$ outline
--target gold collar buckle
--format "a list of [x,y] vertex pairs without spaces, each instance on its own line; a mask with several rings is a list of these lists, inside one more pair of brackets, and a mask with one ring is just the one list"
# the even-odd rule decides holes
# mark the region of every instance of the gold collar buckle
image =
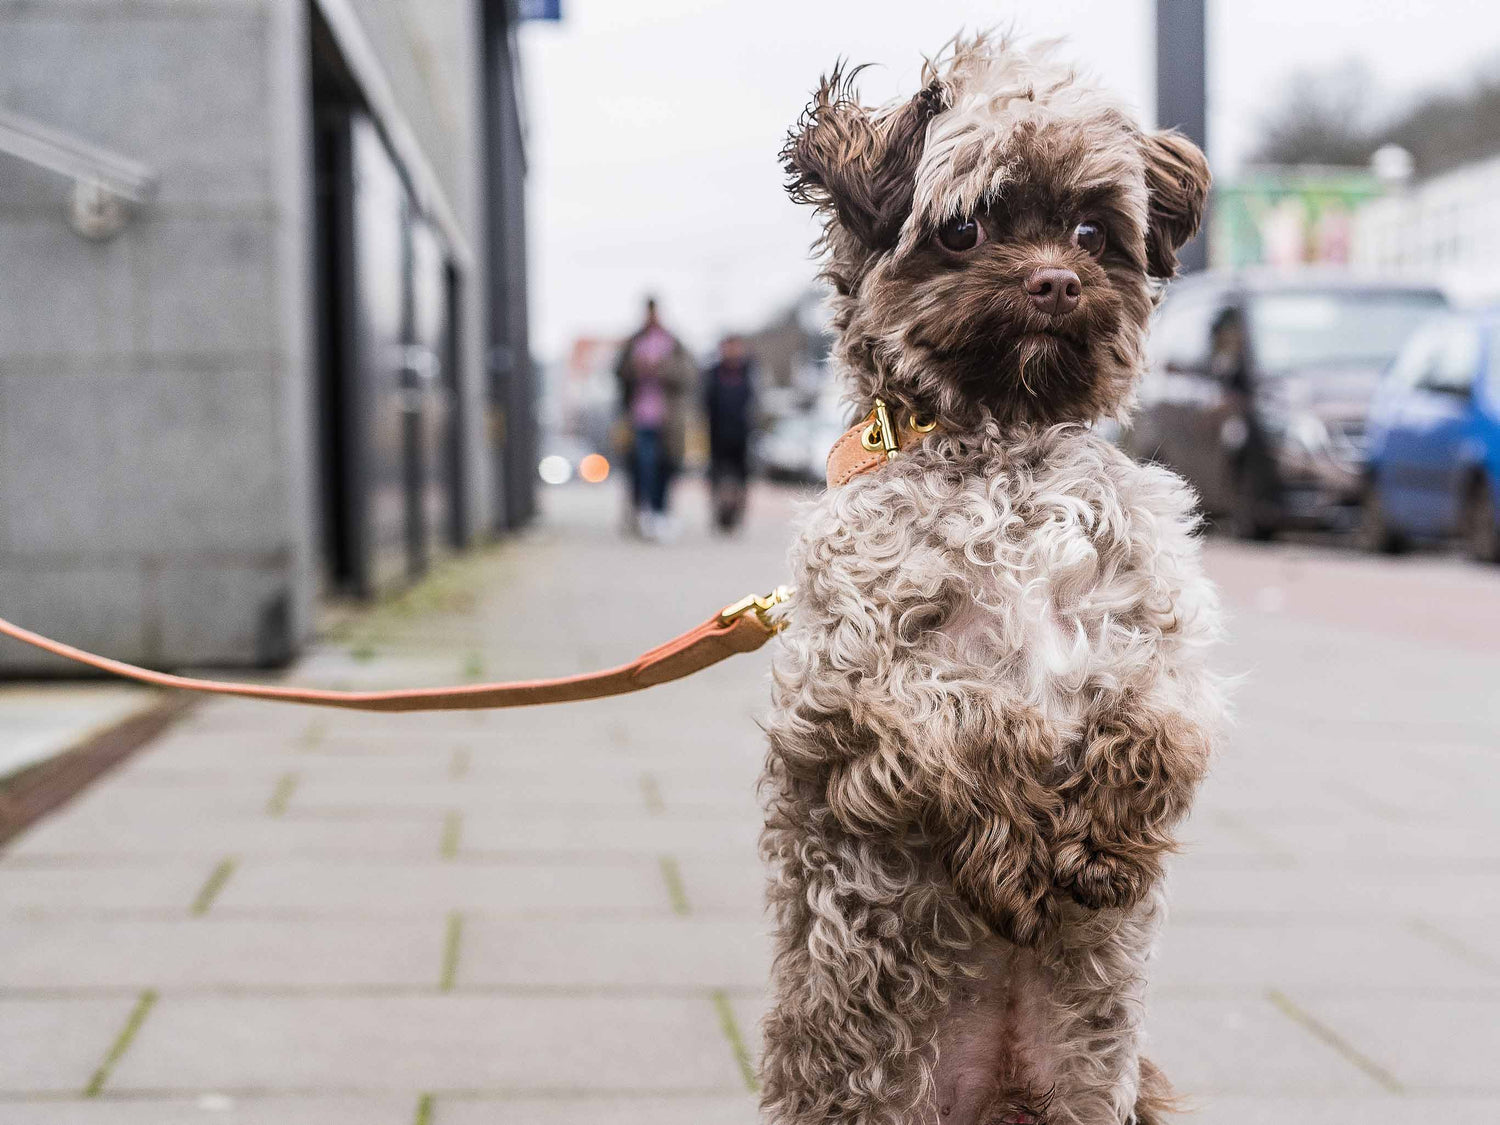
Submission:
[[[900,432],[892,420],[888,406],[883,399],[875,397],[873,410],[867,418],[868,424],[860,434],[861,447],[869,452],[884,453],[887,460],[893,459],[901,454]],[[908,417],[907,427],[915,434],[924,435],[936,429],[936,418],[921,422],[914,414]]]
[[883,399],[876,397],[874,401],[874,407],[869,418],[869,424],[861,434],[861,447],[870,452],[883,452],[887,459],[893,459],[900,454],[900,449],[897,431],[891,421],[889,410]]

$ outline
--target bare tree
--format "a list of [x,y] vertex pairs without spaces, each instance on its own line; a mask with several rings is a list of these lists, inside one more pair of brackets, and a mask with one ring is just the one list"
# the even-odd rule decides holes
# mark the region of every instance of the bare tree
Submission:
[[1500,61],[1499,57],[1477,71],[1467,84],[1458,90],[1426,92],[1394,112],[1376,116],[1383,98],[1367,67],[1352,62],[1328,72],[1303,72],[1294,76],[1261,120],[1259,140],[1250,153],[1253,162],[1293,165],[1317,164],[1363,166],[1379,146],[1395,142],[1412,153],[1417,173],[1425,177],[1468,162],[1500,154]]
[[1500,154],[1500,60],[1496,60],[1478,73],[1468,88],[1456,93],[1431,93],[1420,98],[1384,130],[1383,139],[1399,144],[1412,152],[1418,174],[1431,175],[1462,164]]
[[1350,62],[1328,72],[1300,72],[1294,75],[1272,108],[1262,117],[1259,142],[1250,154],[1252,162],[1291,165],[1321,164],[1332,165],[1364,165],[1380,142],[1375,138],[1370,119],[1374,84],[1368,69],[1358,62]]

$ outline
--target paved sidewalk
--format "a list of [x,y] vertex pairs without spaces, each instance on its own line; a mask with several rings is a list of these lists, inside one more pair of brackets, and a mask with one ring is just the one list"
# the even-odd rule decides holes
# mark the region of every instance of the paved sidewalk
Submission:
[[[0,853],[0,1121],[8,1125],[478,1125],[747,1125],[756,1119],[750,1065],[768,970],[756,838],[765,652],[644,695],[554,710],[380,718],[225,701],[203,706],[147,751]],[[1239,613],[1225,667],[1246,672],[1239,729],[1195,816],[1153,991],[1154,1055],[1212,1125],[1492,1124],[1500,1115],[1500,659],[1476,626],[1500,615],[1500,576],[1439,559],[1389,564],[1311,548],[1245,549],[1215,543],[1212,562]],[[616,496],[605,490],[553,490],[547,524],[521,542],[447,568],[440,579],[321,648],[297,669],[303,681],[375,686],[586,671],[637,653],[740,594],[782,580],[787,495],[761,494],[749,534],[731,543],[692,531],[673,549],[618,540]],[[1441,601],[1428,615],[1411,609],[1431,593]]]

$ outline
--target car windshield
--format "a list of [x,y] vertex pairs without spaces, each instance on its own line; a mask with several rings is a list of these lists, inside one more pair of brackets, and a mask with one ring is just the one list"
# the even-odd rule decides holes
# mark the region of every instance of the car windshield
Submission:
[[1307,291],[1264,294],[1251,298],[1249,313],[1253,343],[1261,369],[1271,374],[1322,366],[1386,366],[1419,323],[1434,312],[1445,307],[1445,300],[1435,291],[1349,291],[1345,292]]

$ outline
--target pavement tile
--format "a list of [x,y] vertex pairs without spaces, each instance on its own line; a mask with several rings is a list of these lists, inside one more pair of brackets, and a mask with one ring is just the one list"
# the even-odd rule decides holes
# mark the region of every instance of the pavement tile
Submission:
[[1482,994],[1465,996],[1436,996],[1415,992],[1323,996],[1307,989],[1287,989],[1291,1001],[1362,1054],[1381,1066],[1411,1093],[1431,1094],[1444,1091],[1500,1095],[1500,1070],[1494,1063],[1500,1055],[1500,989],[1490,988]]
[[516,815],[465,817],[463,841],[465,851],[519,853],[619,853],[656,855],[669,852],[678,854],[701,853],[751,860],[756,856],[762,817],[758,811],[739,816],[717,816],[669,811],[654,816],[643,807],[640,811],[587,817],[535,815],[524,811]]
[[641,804],[639,781],[580,775],[575,784],[567,785],[549,777],[514,777],[482,785],[467,779],[461,782],[434,782],[405,784],[362,779],[354,768],[341,780],[309,778],[297,789],[297,809],[307,813],[345,810],[378,811],[390,809],[459,809],[501,812],[521,808],[584,809],[633,809]]
[[[181,728],[183,734],[196,733],[207,739],[247,738],[253,733],[262,735],[270,745],[324,745],[335,740],[353,742],[381,743],[392,747],[422,745],[432,738],[475,734],[494,722],[496,717],[482,712],[444,712],[392,714],[269,706],[262,702],[226,698],[195,714],[190,723]],[[316,650],[308,659],[317,660]]]
[[217,912],[263,911],[382,916],[428,915],[456,910],[499,916],[536,915],[662,915],[672,909],[657,862],[623,857],[611,863],[453,862],[325,863],[250,858],[241,865],[214,906]]
[[263,811],[252,816],[196,820],[185,823],[142,816],[114,818],[68,814],[44,820],[8,846],[5,855],[9,861],[50,858],[91,858],[101,861],[117,861],[124,857],[183,857],[225,853],[240,856],[403,856],[414,858],[431,856],[437,849],[443,825],[443,815],[436,809],[421,816],[345,818],[305,817],[295,813],[273,818]]
[[[1289,821],[1302,822],[1325,820],[1332,816],[1335,820],[1363,822],[1370,810],[1347,784],[1324,783],[1304,777],[1285,781],[1259,776],[1244,780],[1230,778],[1217,771],[1206,782],[1195,803],[1195,816],[1223,813],[1259,826]],[[1252,753],[1234,746],[1228,753]]]
[[133,863],[91,866],[52,865],[32,867],[0,863],[0,917],[83,916],[106,913],[164,913],[183,916],[220,857],[207,856],[197,861],[175,860],[159,863]]
[[231,787],[181,787],[166,785],[139,785],[122,783],[109,776],[102,783],[85,791],[66,806],[66,813],[108,819],[155,819],[167,824],[188,824],[237,816],[262,815],[269,793],[269,785],[248,784]]
[[412,1125],[414,1110],[412,1098],[396,1095],[379,1098],[347,1098],[310,1096],[294,1098],[234,1097],[213,1092],[174,1100],[98,1098],[74,1101],[33,1102],[0,1106],[0,1119],[8,1125]]
[[[1167,924],[1150,978],[1156,987],[1285,987],[1294,985],[1320,988],[1357,987],[1377,980],[1383,988],[1463,986],[1474,982],[1475,966],[1396,921],[1361,923],[1258,923],[1251,921],[1217,924],[1176,919]],[[1490,978],[1500,986],[1499,968]]]
[[209,916],[174,920],[114,920],[16,921],[0,926],[0,988],[19,989],[278,987],[430,986],[436,983],[443,954],[445,920],[364,922],[223,920]]
[[769,936],[740,921],[685,918],[612,922],[516,923],[481,918],[465,923],[459,985],[708,988],[761,988],[770,973]]
[[747,857],[742,862],[683,854],[679,864],[687,898],[694,914],[735,916],[750,919],[762,917],[765,913],[766,871],[758,862]]
[[[134,995],[105,998],[64,997],[41,999],[0,997],[0,1092],[80,1093],[104,1059],[125,1024],[139,997]],[[10,1105],[0,1100],[0,1121],[9,1122]]]
[[1208,860],[1188,853],[1174,858],[1170,868],[1170,897],[1180,916],[1297,917],[1328,920],[1402,918],[1428,914],[1434,918],[1492,916],[1495,903],[1500,902],[1500,870],[1411,869],[1323,871],[1303,865],[1286,870],[1245,869],[1230,880]]
[[1278,842],[1252,825],[1248,825],[1226,814],[1199,810],[1179,830],[1178,839],[1181,850],[1207,860],[1211,859],[1225,866],[1258,866],[1285,867],[1291,860],[1290,854],[1278,846]]
[[217,773],[192,771],[177,776],[146,773],[124,773],[110,778],[110,792],[116,801],[139,799],[147,808],[158,806],[163,798],[174,799],[191,810],[209,804],[216,806],[240,805],[248,810],[264,808],[268,795],[283,776],[299,774],[294,766],[261,774],[243,771]]
[[273,1092],[295,1090],[572,1092],[576,1091],[682,1091],[736,1093],[744,1086],[709,997],[524,997],[452,994],[440,996],[163,997],[108,1086],[112,1092],[177,1089]]
[[519,1099],[501,1101],[437,1098],[435,1118],[437,1125],[606,1125],[755,1125],[760,1120],[755,1096],[746,1093],[711,1097],[641,1098],[617,1098]]
[[[551,773],[509,771],[502,775],[493,770],[485,779],[464,778],[458,781],[401,781],[364,778],[356,765],[338,779],[317,774],[302,777],[296,796],[296,807],[305,811],[332,808],[380,809],[394,807],[426,807],[478,809],[547,805],[578,808],[596,806],[632,809],[642,804],[641,769],[586,770],[581,768]],[[682,779],[667,775],[656,782],[666,807],[719,806],[755,809],[755,779],[745,781],[696,778]]]
[[1500,914],[1490,913],[1461,917],[1445,916],[1440,919],[1421,918],[1414,923],[1415,929],[1429,939],[1435,941],[1483,969],[1500,970]]
[[1305,1096],[1377,1095],[1385,1092],[1381,1084],[1339,1052],[1277,1010],[1261,992],[1247,991],[1230,996],[1196,997],[1154,995],[1147,1006],[1148,1056],[1160,1066],[1178,1091],[1195,1104],[1217,1095],[1295,1094]]
[[272,761],[299,756],[308,749],[300,730],[294,726],[273,730],[262,729],[260,724],[250,728],[223,730],[203,729],[201,708],[176,724],[151,744],[148,749],[125,765],[126,771],[143,766],[169,763],[183,766],[194,763],[250,766],[261,761]]
[[1193,1100],[1196,1113],[1184,1116],[1185,1121],[1199,1120],[1214,1125],[1391,1125],[1412,1125],[1440,1122],[1444,1125],[1491,1125],[1500,1120],[1500,1098],[1435,1098],[1390,1096],[1378,1098],[1348,1097],[1285,1097],[1261,1095],[1253,1098],[1213,1097]]
[[1470,871],[1479,861],[1500,870],[1500,829],[1495,821],[1485,820],[1468,823],[1432,822],[1415,829],[1410,823],[1372,820],[1357,824],[1300,823],[1267,825],[1259,829],[1284,853],[1296,856],[1301,863],[1335,866],[1365,866],[1389,869],[1392,865],[1417,866],[1428,872],[1443,864],[1456,865]]
[[762,1048],[762,1023],[772,1006],[773,998],[769,991],[769,978],[754,990],[735,993],[730,996],[731,1009],[735,1017],[736,1028],[746,1047],[750,1059],[758,1061]]
[[271,754],[257,752],[248,746],[229,749],[214,748],[210,754],[191,754],[184,751],[167,754],[151,753],[129,761],[116,775],[119,781],[137,784],[209,785],[234,783],[241,778],[259,778],[267,785],[288,771],[303,777],[356,777],[396,782],[442,781],[448,774],[453,751],[434,749],[417,752],[342,754],[292,750]]

